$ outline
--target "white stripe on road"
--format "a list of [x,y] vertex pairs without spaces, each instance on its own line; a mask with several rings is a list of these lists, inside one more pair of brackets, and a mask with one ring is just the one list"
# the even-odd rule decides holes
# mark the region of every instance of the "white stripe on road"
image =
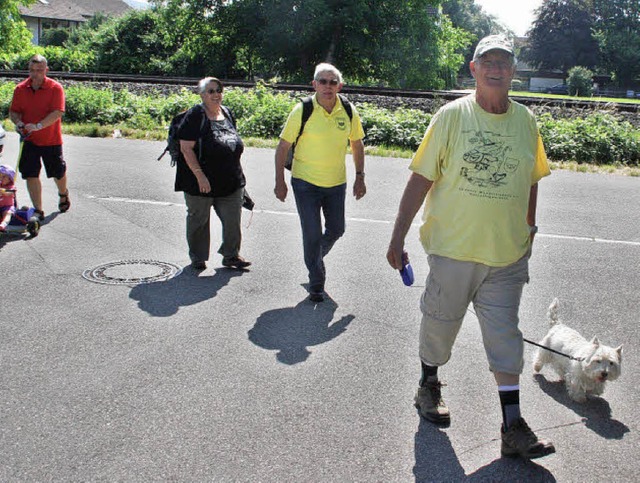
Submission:
[[539,233],[535,237],[543,237],[550,238],[565,239],[583,241],[587,241],[601,243],[618,244],[634,246],[640,246],[640,242],[629,241],[623,240],[614,240],[604,239],[592,237],[586,237],[563,235],[543,234]]
[[186,206],[183,204],[169,202],[165,202],[149,200],[144,200],[123,198],[115,197],[99,197],[90,195],[86,197],[90,199],[95,199],[105,201],[111,201],[127,203],[138,204],[144,204],[166,206]]
[[[626,245],[629,246],[640,246],[640,242],[621,240],[614,240],[592,237],[561,235],[538,233],[536,237],[561,239],[601,243]],[[110,201],[126,203],[155,205],[164,206],[178,206],[185,207],[185,203],[179,203],[156,201],[150,200],[134,199],[115,197],[107,197],[89,196],[87,198],[105,201]],[[394,223],[393,221],[361,218],[347,218],[348,221],[355,222],[382,224],[386,224],[390,225]],[[276,215],[297,216],[297,212],[290,212],[267,210],[253,210],[257,213],[263,213]],[[419,223],[414,223],[413,226],[419,226]]]

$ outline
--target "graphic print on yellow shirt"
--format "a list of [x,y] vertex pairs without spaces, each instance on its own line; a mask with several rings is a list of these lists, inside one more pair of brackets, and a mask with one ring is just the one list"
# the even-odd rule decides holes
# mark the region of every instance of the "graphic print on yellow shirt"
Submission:
[[473,133],[464,133],[471,136],[468,142],[474,147],[463,154],[463,159],[469,166],[461,167],[461,175],[474,185],[481,187],[496,187],[508,183],[507,177],[509,173],[514,173],[518,166],[519,160],[509,156],[513,148],[507,144],[507,140],[498,134],[490,132],[477,131]]

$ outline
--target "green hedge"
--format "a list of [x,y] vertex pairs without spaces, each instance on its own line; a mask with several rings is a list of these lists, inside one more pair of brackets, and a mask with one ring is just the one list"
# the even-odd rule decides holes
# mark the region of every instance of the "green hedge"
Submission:
[[[575,161],[580,163],[640,166],[640,132],[629,123],[619,121],[609,114],[595,113],[589,117],[573,119],[554,119],[548,114],[539,115],[538,121],[549,159],[556,161]],[[66,92],[67,110],[64,117],[67,122],[86,123],[130,129],[148,130],[166,128],[174,115],[200,102],[200,97],[187,89],[172,95],[138,96],[126,90],[98,89],[79,87],[67,87]],[[286,94],[277,94],[263,84],[249,91],[236,88],[226,88],[225,93],[225,103],[236,116],[240,133],[244,137],[277,138],[288,115],[297,100]],[[432,115],[418,110],[404,109],[392,111],[367,103],[357,104],[366,135],[365,144],[370,145],[396,147],[414,150],[419,146]],[[5,119],[8,115],[8,109],[15,83],[0,83],[0,115]]]
[[640,166],[640,131],[636,129],[628,122],[620,122],[609,114],[596,113],[588,117],[584,118],[554,120],[549,114],[539,115],[538,122],[548,157],[558,161],[574,161],[578,163],[601,164],[618,164],[630,166]]
[[31,46],[31,48],[18,54],[10,54],[0,53],[0,67],[9,70],[27,70],[30,58],[35,54],[40,54],[46,57],[49,68],[54,71],[75,72],[95,72],[95,55],[91,52],[84,52],[56,46],[48,46],[44,47],[36,46]]

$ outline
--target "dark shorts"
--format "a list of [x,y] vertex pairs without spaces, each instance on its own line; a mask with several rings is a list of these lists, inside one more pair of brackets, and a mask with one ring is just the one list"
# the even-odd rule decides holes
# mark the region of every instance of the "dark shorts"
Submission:
[[66,164],[63,158],[62,145],[50,146],[37,146],[29,142],[24,142],[19,163],[19,171],[23,179],[39,177],[41,168],[41,160],[44,165],[47,177],[59,179],[63,178],[66,172]]

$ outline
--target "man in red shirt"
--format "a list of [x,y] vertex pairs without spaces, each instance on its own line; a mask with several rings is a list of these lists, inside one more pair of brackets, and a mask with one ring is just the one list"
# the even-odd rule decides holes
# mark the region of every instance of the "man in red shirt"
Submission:
[[67,187],[66,164],[63,158],[61,120],[65,110],[65,96],[62,86],[57,82],[47,77],[48,67],[46,58],[41,55],[34,55],[29,62],[29,78],[16,86],[9,111],[10,117],[24,141],[19,162],[19,170],[26,183],[33,205],[39,218],[44,220],[44,213],[42,207],[42,188],[40,180],[41,160],[48,178],[53,178],[58,188],[60,212],[66,212],[70,207],[69,193]]

